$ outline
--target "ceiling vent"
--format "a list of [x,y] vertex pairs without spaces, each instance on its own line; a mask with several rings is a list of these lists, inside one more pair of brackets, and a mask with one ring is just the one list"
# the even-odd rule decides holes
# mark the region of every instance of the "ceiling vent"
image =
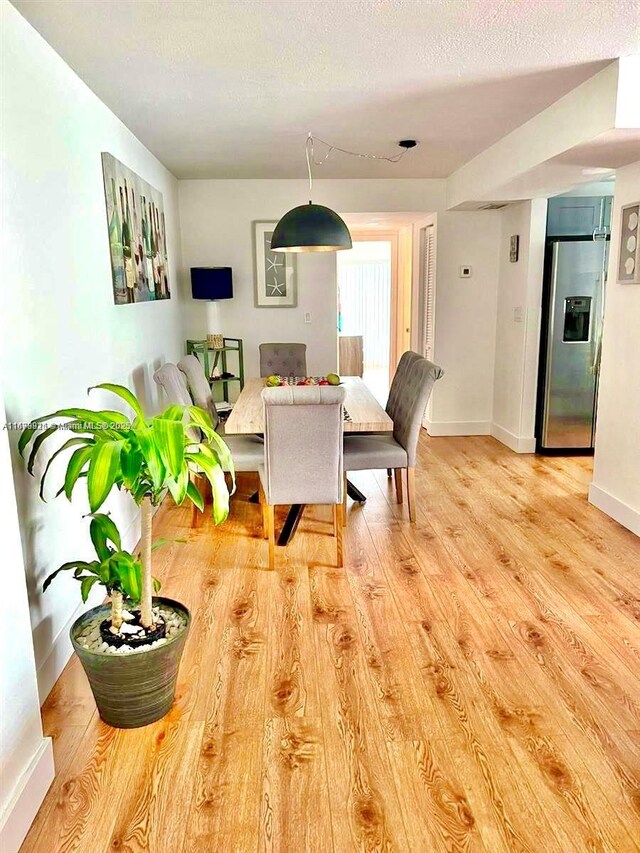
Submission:
[[506,207],[508,203],[489,203],[482,206],[478,210],[489,211],[499,210]]

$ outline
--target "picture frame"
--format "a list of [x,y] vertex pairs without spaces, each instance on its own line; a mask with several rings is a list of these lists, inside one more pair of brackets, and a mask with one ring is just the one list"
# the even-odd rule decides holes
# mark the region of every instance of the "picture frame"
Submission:
[[640,201],[622,206],[621,212],[617,267],[617,284],[640,284]]
[[273,221],[254,221],[252,225],[253,235],[254,271],[254,303],[256,308],[289,308],[297,306],[297,266],[295,253],[270,252],[270,239],[277,223]]

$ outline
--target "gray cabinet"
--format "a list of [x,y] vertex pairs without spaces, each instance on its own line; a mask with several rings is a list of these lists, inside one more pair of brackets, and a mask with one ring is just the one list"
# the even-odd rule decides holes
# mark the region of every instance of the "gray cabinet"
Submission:
[[547,237],[572,236],[591,236],[595,230],[603,227],[610,228],[612,196],[584,197],[574,197],[560,197],[550,198],[548,203],[547,232]]

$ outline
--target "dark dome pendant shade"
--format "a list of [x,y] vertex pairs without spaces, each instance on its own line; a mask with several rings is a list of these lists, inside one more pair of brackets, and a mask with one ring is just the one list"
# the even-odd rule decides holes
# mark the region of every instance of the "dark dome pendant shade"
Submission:
[[352,249],[352,240],[348,227],[338,214],[326,206],[315,204],[310,200],[308,204],[295,207],[284,215],[276,225],[271,240],[271,252],[326,252]]
[[[271,241],[271,251],[299,253],[306,252],[327,252],[352,249],[352,240],[348,227],[339,215],[326,206],[315,204],[310,200],[307,205],[298,206],[287,212],[279,221],[274,230]],[[313,154],[313,136],[309,133],[306,143],[306,157],[310,196],[312,191],[312,172],[311,165]]]

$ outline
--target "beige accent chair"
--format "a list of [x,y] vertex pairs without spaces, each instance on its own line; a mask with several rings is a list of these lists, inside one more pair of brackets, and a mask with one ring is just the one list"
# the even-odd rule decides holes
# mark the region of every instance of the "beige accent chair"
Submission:
[[275,568],[275,546],[274,509],[275,505],[316,504],[333,506],[334,532],[337,542],[337,566],[343,566],[342,530],[343,488],[343,409],[345,390],[341,387],[319,386],[265,388],[262,392],[265,416],[264,464],[260,469],[260,497],[263,510],[263,525],[265,538],[269,539],[269,569]]
[[306,344],[300,343],[264,343],[259,345],[260,359],[260,377],[266,377],[273,375],[306,377],[307,373],[306,356]]
[[393,434],[384,433],[367,435],[347,435],[344,440],[344,468],[345,472],[387,468],[395,471],[398,502],[402,504],[402,470],[406,471],[410,521],[416,521],[415,483],[415,469],[419,434],[423,416],[434,384],[443,374],[442,368],[419,356],[410,361],[394,397],[391,415],[394,423]]

